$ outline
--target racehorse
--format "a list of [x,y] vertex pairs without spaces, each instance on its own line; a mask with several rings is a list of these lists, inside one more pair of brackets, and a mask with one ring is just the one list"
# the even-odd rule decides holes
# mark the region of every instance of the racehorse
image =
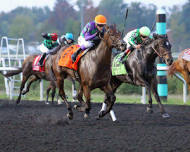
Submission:
[[[56,84],[54,76],[52,72],[52,60],[54,60],[55,59],[57,54],[53,54],[55,55],[50,55],[47,59],[45,65],[45,72],[42,72],[34,71],[32,65],[33,67],[33,62],[37,55],[31,55],[27,57],[24,61],[22,65],[22,67],[15,71],[11,71],[5,74],[2,74],[6,77],[8,77],[13,76],[22,72],[23,72],[23,76],[19,92],[19,95],[16,101],[16,104],[19,104],[21,99],[21,95],[25,95],[28,91],[29,93],[29,89],[32,83],[38,80],[44,79],[45,80],[50,81],[50,84],[46,92],[47,92],[46,103],[48,103],[48,98],[50,90],[52,90],[52,102],[53,104],[55,94],[56,86]],[[31,78],[29,81],[28,86],[27,84],[26,90],[22,90],[25,88],[25,84],[29,78]],[[75,81],[71,78],[69,79],[73,82]]]
[[190,61],[188,61],[183,59],[184,53],[188,50],[186,49],[182,51],[179,55],[177,60],[175,60],[169,68],[168,72],[169,76],[172,76],[177,72],[181,73],[186,81],[187,85],[188,83],[188,88],[190,91]]
[[[171,53],[171,46],[167,36],[160,36],[156,34],[154,34],[152,39],[147,39],[139,50],[135,49],[124,62],[127,73],[128,74],[122,75],[112,76],[110,81],[112,88],[113,92],[116,92],[117,88],[123,83],[130,83],[130,84],[139,86],[143,86],[147,89],[149,100],[148,98],[149,104],[147,108],[147,111],[151,113],[153,112],[152,108],[152,104],[151,89],[159,106],[161,111],[162,117],[169,117],[169,114],[166,113],[164,108],[158,95],[157,88],[156,70],[155,61],[158,56],[164,59],[167,65],[171,65],[173,61],[173,59]],[[107,98],[105,95],[105,98],[104,103],[107,104]],[[99,114],[102,115],[102,111],[100,111]]]
[[[121,33],[117,31],[115,26],[109,26],[111,27],[106,26],[105,28],[105,32],[103,36],[99,35],[101,39],[99,45],[91,50],[87,51],[89,52],[81,58],[78,64],[78,68],[77,72],[79,77],[80,88],[81,92],[78,95],[78,99],[81,98],[81,100],[79,100],[82,104],[82,106],[77,106],[76,108],[78,111],[85,112],[84,117],[87,118],[90,112],[91,106],[90,100],[91,92],[94,88],[99,88],[104,91],[108,98],[108,107],[104,113],[105,114],[109,112],[113,105],[115,101],[115,96],[113,93],[109,82],[111,77],[110,69],[111,61],[112,48],[115,47],[121,46],[122,41],[121,40]],[[55,75],[57,83],[59,90],[59,94],[65,102],[67,106],[68,111],[67,116],[69,119],[73,119],[73,114],[72,109],[70,103],[68,103],[66,98],[63,86],[64,86],[64,79],[69,75],[73,78],[75,78],[75,73],[76,72],[71,69],[65,67],[59,66],[57,66],[59,60],[61,56],[61,53],[59,58],[57,55],[57,59],[53,61],[53,71]],[[82,100],[82,96],[83,92],[86,99],[86,103]],[[62,51],[58,52],[60,53],[66,49],[62,47]]]

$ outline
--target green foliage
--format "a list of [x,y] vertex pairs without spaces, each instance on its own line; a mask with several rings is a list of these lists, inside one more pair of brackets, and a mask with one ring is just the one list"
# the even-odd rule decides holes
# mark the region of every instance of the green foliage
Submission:
[[11,37],[17,37],[15,38],[22,37],[27,41],[31,39],[30,38],[33,36],[34,26],[33,21],[30,17],[29,19],[29,16],[23,15],[18,15],[13,19],[12,23],[9,28],[9,33],[7,34]]

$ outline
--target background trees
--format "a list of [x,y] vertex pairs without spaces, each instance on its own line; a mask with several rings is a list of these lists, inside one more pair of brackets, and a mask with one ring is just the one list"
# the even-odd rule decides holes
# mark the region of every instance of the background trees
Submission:
[[[26,42],[33,41],[41,41],[40,33],[45,32],[58,32],[59,35],[63,34],[66,32],[73,32],[76,40],[81,30],[80,23],[81,25],[80,9],[83,8],[84,16],[84,25],[88,22],[94,19],[95,16],[100,13],[105,15],[108,19],[108,24],[117,24],[118,29],[121,31],[125,28],[123,27],[124,21],[124,16],[127,7],[129,11],[125,32],[146,25],[151,28],[153,23],[155,20],[156,6],[153,4],[146,5],[142,3],[138,2],[134,2],[130,4],[124,3],[123,0],[101,0],[98,6],[95,7],[92,0],[83,0],[84,4],[83,7],[81,1],[78,0],[76,4],[70,3],[69,0],[57,0],[52,11],[48,7],[40,8],[31,8],[19,7],[7,13],[0,13],[0,36],[19,37],[24,37]],[[168,11],[167,22],[168,20],[167,27],[171,32],[171,40],[173,44],[172,51],[181,51],[181,50],[189,47],[190,41],[190,21],[188,18],[190,15],[190,0],[181,8],[175,6]],[[78,9],[75,7],[78,6]]]

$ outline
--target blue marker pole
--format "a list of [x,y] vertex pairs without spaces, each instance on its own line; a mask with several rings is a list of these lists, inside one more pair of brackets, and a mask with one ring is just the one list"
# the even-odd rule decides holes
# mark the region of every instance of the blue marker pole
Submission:
[[[157,87],[158,91],[158,93],[161,99],[165,101],[167,101],[168,91],[167,77],[166,76],[167,74],[166,69],[167,71],[167,66],[164,62],[162,58],[159,58],[159,60],[157,66],[158,85]],[[156,16],[156,33],[159,35],[164,35],[168,34],[166,32],[166,14],[164,10],[160,9],[158,11],[157,9]]]

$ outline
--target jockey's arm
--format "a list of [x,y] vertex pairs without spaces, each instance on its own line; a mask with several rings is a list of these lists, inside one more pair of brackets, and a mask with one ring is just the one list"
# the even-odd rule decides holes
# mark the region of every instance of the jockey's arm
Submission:
[[48,39],[48,40],[52,38],[51,37],[50,34],[46,33],[43,33],[41,34],[43,38]]
[[130,36],[128,39],[128,43],[134,47],[135,49],[137,46],[138,45],[134,42],[135,38],[136,37]]
[[92,35],[89,33],[85,33],[85,39],[86,41],[94,39],[96,37],[97,33],[95,33]]
[[90,33],[92,29],[91,25],[89,22],[84,28],[82,32],[82,34],[83,34],[86,41],[91,40],[96,37],[97,33],[92,34]]

